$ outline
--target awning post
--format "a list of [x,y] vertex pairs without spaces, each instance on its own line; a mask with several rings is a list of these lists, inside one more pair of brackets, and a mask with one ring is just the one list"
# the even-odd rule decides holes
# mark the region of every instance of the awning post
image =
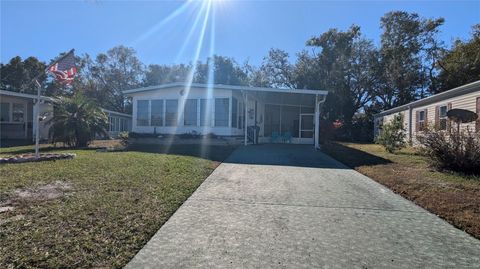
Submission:
[[247,132],[248,122],[247,118],[248,102],[247,94],[248,93],[244,92],[244,100],[245,98],[244,105],[244,109],[245,113],[244,118],[245,118],[244,127],[244,145],[246,146],[248,142],[247,139]]

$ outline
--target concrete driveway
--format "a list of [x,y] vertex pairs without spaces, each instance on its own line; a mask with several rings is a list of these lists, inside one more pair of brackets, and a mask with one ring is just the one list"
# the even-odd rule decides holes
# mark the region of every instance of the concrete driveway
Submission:
[[379,268],[480,268],[480,241],[472,237],[359,173],[342,165],[324,154],[314,151],[311,146],[287,145],[259,145],[238,148],[225,162],[220,165],[179,209],[127,266],[127,268]]

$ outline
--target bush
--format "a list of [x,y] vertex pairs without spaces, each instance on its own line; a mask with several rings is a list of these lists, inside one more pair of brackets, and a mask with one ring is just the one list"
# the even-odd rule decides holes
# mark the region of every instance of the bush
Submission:
[[119,140],[120,138],[120,143],[125,147],[127,147],[129,143],[129,133],[125,131],[126,132],[120,132],[118,136]]
[[163,136],[163,135],[151,133],[142,133],[130,132],[129,134],[129,138],[158,138],[159,136]]
[[433,129],[429,129],[425,130],[423,135],[417,137],[422,146],[422,152],[430,159],[433,166],[440,170],[448,170],[470,174],[480,175],[480,133],[474,133],[467,129],[466,131],[457,131],[456,128],[451,128],[454,129],[450,133],[442,131],[437,131]]
[[392,153],[401,149],[406,146],[406,133],[403,127],[403,114],[399,114],[394,116],[393,120],[383,125],[383,128],[376,140],[376,143],[381,144],[385,148],[387,152]]

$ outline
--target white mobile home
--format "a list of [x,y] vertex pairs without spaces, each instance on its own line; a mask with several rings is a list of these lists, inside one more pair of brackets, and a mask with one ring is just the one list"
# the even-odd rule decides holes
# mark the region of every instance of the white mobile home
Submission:
[[[3,90],[0,90],[0,139],[18,139],[31,140],[35,138],[35,125],[34,116],[37,108],[36,101],[37,96],[35,95]],[[52,97],[40,96],[40,113],[41,121],[39,122],[40,140],[45,141],[49,141],[49,132],[50,126],[49,121],[53,116],[53,110],[54,104],[58,99]],[[110,137],[117,137],[120,131],[131,131],[131,115],[105,109],[101,110],[108,116],[109,124],[108,132]]]
[[[472,111],[480,115],[480,81],[476,81],[441,93],[388,110],[382,112],[374,115],[374,132],[375,138],[381,131],[383,124],[391,120],[395,114],[403,114],[404,126],[407,131],[407,139],[415,143],[416,141],[415,137],[423,132],[427,125],[433,126],[438,130],[446,130],[450,128],[451,124],[446,115],[448,110],[458,108]],[[468,129],[472,131],[480,131],[480,118],[478,121],[460,125],[462,129]]]
[[[0,139],[30,139],[34,138],[35,123],[33,115],[38,107],[36,104],[36,95],[22,93],[3,90],[0,90]],[[41,119],[39,127],[41,140],[48,140],[49,125],[47,123],[49,119],[53,116],[53,105],[54,99],[46,96],[41,96],[39,106]]]
[[261,88],[243,86],[173,83],[123,91],[126,95],[132,98],[133,106],[133,112],[132,131],[140,133],[179,134],[191,133],[206,134],[210,133],[221,136],[242,138],[245,144],[286,142],[318,145],[319,133],[318,122],[320,114],[320,105],[324,102],[327,92],[317,90]]

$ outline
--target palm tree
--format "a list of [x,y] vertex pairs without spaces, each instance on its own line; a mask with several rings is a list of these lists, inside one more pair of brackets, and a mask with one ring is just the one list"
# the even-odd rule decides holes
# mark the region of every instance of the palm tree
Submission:
[[51,125],[49,133],[53,139],[53,143],[62,142],[71,147],[86,147],[89,142],[93,140],[96,134],[101,135],[108,135],[107,129],[108,127],[108,117],[92,100],[87,98],[80,93],[79,93],[70,98],[63,97],[55,104],[53,117],[46,123]]

